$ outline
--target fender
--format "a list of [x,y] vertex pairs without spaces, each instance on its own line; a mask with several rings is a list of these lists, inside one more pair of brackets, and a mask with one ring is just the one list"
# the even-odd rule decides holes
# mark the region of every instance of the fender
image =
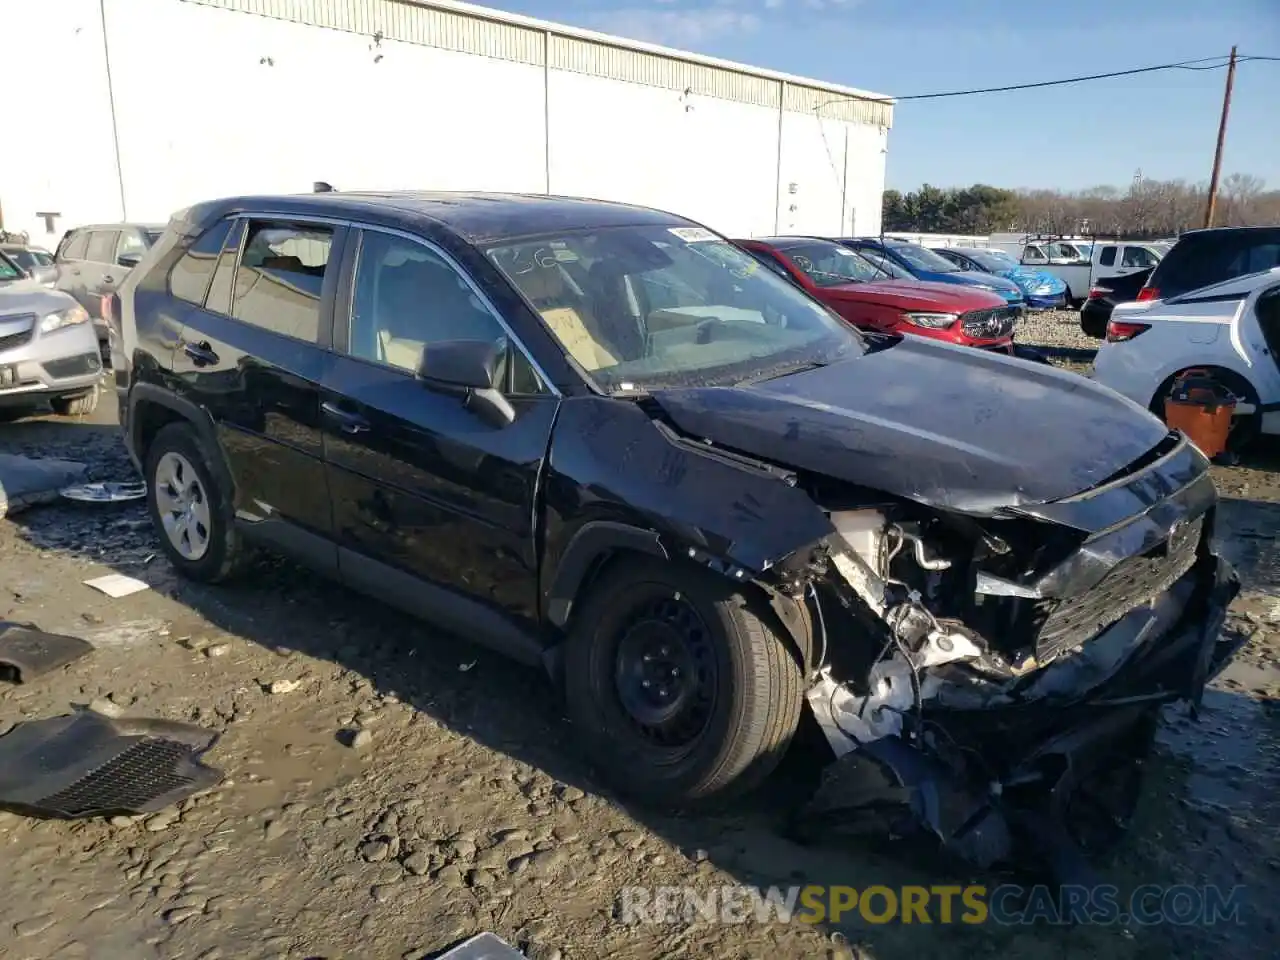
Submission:
[[[593,566],[603,557],[617,550],[627,550],[669,560],[671,556],[657,532],[619,521],[593,520],[585,523],[574,533],[564,551],[545,601],[546,619],[557,628],[563,630],[568,624],[576,598]],[[812,668],[812,625],[808,608],[803,601],[784,595],[774,588],[753,581],[749,586],[760,590],[794,645],[800,667],[807,672]],[[689,547],[689,557],[711,568],[718,566],[697,548]],[[549,671],[555,677],[559,662],[553,659],[547,661]]]
[[230,502],[235,503],[235,482],[223,450],[217,439],[215,425],[207,412],[192,402],[159,385],[138,381],[129,391],[124,424],[126,445],[131,457],[142,473],[142,454],[139,431],[141,424],[138,412],[144,405],[154,405],[167,409],[193,428],[211,461],[210,465],[217,473],[219,482],[230,498]]
[[670,558],[656,532],[616,521],[596,520],[585,523],[574,533],[563,553],[546,599],[546,617],[556,628],[564,629],[570,617],[572,606],[587,575],[599,558],[613,551],[621,549],[648,554],[665,560]]

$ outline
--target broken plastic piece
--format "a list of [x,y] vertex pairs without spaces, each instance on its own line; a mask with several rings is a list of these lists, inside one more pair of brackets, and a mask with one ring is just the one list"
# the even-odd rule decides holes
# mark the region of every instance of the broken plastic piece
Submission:
[[137,579],[120,574],[109,574],[104,576],[84,581],[85,585],[89,586],[115,599],[121,598],[149,589],[149,584]]
[[67,665],[89,654],[94,648],[90,643],[75,637],[44,632],[34,625],[0,621],[0,680],[15,683],[28,683],[40,676]]
[[146,484],[142,482],[95,482],[66,487],[60,491],[62,497],[73,501],[91,503],[116,503],[142,499],[146,494]]
[[64,716],[21,723],[0,739],[0,806],[50,817],[70,819],[112,814],[143,814],[156,812],[221,782],[222,772],[199,763],[199,758],[216,743],[219,734],[192,725],[155,719],[109,718],[87,710]]
[[440,956],[439,960],[526,960],[525,954],[520,952],[492,933],[486,932],[475,936]]

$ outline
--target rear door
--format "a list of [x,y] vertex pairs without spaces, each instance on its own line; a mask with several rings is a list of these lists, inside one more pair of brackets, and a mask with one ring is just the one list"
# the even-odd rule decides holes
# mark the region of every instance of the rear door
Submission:
[[121,233],[117,228],[90,231],[86,256],[81,265],[81,303],[94,319],[101,318],[100,296],[107,276],[113,276],[112,272],[116,261],[116,251]]
[[[230,225],[202,304],[188,309],[173,366],[181,393],[211,414],[236,487],[235,513],[249,534],[317,568],[337,570],[331,511],[323,463],[319,390],[330,363],[332,306],[341,247],[347,230],[343,227],[309,221],[243,218]],[[206,263],[177,264],[170,276],[171,291],[193,298],[203,286],[210,249],[199,250]]]
[[[558,405],[558,395],[545,382],[474,280],[440,248],[414,236],[369,227],[363,230],[345,271],[350,286],[336,315],[334,364],[325,379],[322,406],[326,458],[344,581],[436,618],[471,607],[511,622],[536,620],[538,607],[535,517],[538,483]],[[463,398],[429,390],[414,376],[424,351],[433,343],[455,339],[506,340],[509,348],[505,392],[516,413],[514,421],[499,428],[486,423],[465,407]]]

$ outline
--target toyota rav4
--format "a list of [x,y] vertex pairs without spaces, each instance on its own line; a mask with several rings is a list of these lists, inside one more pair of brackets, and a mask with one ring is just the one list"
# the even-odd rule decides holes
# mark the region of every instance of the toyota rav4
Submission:
[[562,685],[586,753],[619,788],[666,806],[715,800],[758,783],[781,759],[807,711],[826,735],[841,792],[815,795],[813,824],[893,809],[895,834],[908,824],[977,862],[1000,860],[1018,848],[1028,813],[1074,825],[1073,790],[1113,786],[1164,702],[1196,698],[1240,642],[1219,637],[1236,578],[1211,547],[1216,495],[1203,455],[1138,405],[1067,371],[921,338],[861,333],[717,233],[672,215],[629,206],[540,196],[336,193],[205,202],[178,214],[124,285],[111,312],[123,322],[117,378],[125,440],[148,482],[149,509],[170,562],[185,576],[213,582],[234,574],[252,544],[286,553],[337,580],[544,669]]

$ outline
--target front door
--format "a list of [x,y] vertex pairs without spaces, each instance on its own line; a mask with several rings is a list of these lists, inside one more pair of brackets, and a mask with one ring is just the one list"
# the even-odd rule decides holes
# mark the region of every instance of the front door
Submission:
[[[381,594],[413,611],[448,623],[469,609],[472,632],[493,633],[497,618],[526,626],[538,617],[537,495],[558,402],[469,276],[439,248],[407,235],[365,228],[350,260],[350,310],[336,314],[334,365],[325,380],[322,403],[326,458],[343,579],[358,588]],[[459,339],[508,342],[504,389],[516,414],[513,422],[495,427],[466,408],[462,398],[430,390],[415,376],[423,354],[434,343]]]
[[[330,363],[331,308],[344,229],[295,221],[244,220],[213,226],[175,266],[169,281],[176,296],[204,300],[189,307],[173,365],[183,394],[211,415],[235,485],[235,513],[247,533],[313,566],[336,571],[336,548],[333,543],[331,504],[326,486],[320,425],[320,384]],[[216,265],[206,293],[202,278],[216,255]]]

